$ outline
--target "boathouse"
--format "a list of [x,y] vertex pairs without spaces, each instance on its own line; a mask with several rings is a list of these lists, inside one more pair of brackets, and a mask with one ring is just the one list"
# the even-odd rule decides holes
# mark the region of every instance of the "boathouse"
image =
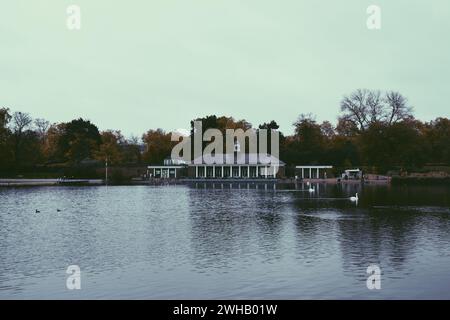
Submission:
[[272,155],[267,155],[243,153],[235,153],[233,154],[218,154],[213,157],[209,158],[202,157],[194,160],[192,163],[188,164],[188,177],[200,179],[211,178],[221,179],[232,178],[240,179],[251,178],[263,178],[267,179],[280,178],[285,178],[285,163]]
[[268,155],[241,153],[235,153],[233,154],[218,154],[211,156],[202,156],[189,163],[178,160],[166,159],[163,165],[152,165],[148,166],[147,173],[147,178],[181,178],[185,177],[193,179],[263,179],[285,178],[285,163],[272,155]]
[[186,174],[187,165],[184,161],[176,159],[166,158],[163,165],[149,165],[147,168],[147,176],[149,179],[154,178],[161,178],[165,179],[172,178],[180,178],[187,175]]

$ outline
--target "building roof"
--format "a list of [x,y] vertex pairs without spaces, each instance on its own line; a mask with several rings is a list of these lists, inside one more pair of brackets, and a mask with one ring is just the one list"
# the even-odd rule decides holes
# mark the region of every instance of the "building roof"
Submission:
[[299,165],[301,166],[296,166],[297,169],[326,169],[330,169],[334,167],[331,165]]
[[203,165],[229,165],[233,164],[248,165],[272,165],[283,166],[286,164],[276,157],[269,154],[265,154],[261,155],[257,153],[236,153],[232,154],[226,154],[204,155],[193,160],[188,166]]

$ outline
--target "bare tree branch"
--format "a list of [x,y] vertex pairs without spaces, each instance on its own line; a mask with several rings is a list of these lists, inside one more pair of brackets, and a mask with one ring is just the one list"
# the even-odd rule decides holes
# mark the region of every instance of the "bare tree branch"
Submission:
[[14,133],[19,135],[28,127],[29,127],[32,122],[32,119],[30,115],[26,113],[19,112],[15,112],[13,115],[12,123],[13,127],[12,128]]
[[42,140],[44,140],[48,130],[50,126],[50,122],[44,119],[38,118],[36,120],[35,118],[34,124],[37,129],[37,132]]
[[407,99],[398,92],[391,91],[386,93],[385,100],[388,110],[387,109],[388,115],[387,120],[388,124],[392,124],[400,121],[408,119],[412,117],[413,108],[407,105]]
[[412,113],[413,109],[407,105],[407,99],[397,92],[390,91],[383,95],[380,91],[373,91],[365,89],[358,89],[349,96],[345,96],[341,102],[341,111],[344,113],[341,118],[358,125],[357,126],[360,131],[366,130],[371,125],[377,123],[384,123],[391,124],[413,118]]

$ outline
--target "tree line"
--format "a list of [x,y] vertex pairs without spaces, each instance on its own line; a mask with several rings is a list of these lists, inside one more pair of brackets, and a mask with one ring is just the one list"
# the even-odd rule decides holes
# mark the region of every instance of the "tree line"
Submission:
[[[363,166],[374,172],[383,173],[390,169],[411,170],[422,167],[426,164],[443,165],[450,165],[450,120],[444,116],[431,121],[420,121],[414,117],[413,109],[403,95],[394,91],[383,92],[375,90],[359,89],[348,95],[343,97],[340,103],[340,114],[335,124],[329,121],[318,122],[313,114],[302,114],[293,122],[294,134],[286,136],[280,131],[280,158],[289,165],[313,164],[330,164],[336,167]],[[63,168],[87,165],[104,165],[106,158],[111,166],[142,165],[153,163],[160,163],[171,154],[172,148],[176,142],[171,141],[171,133],[160,129],[150,129],[140,137],[125,138],[119,130],[100,131],[96,125],[87,120],[80,118],[68,122],[52,124],[44,119],[33,119],[28,113],[14,112],[4,106],[0,110],[0,167],[2,172],[19,172],[25,168],[44,168],[59,167]],[[253,127],[251,123],[243,119],[238,121],[232,117],[211,115],[191,120],[191,130],[194,120],[202,121],[203,129],[216,128],[222,131],[240,128],[246,130]],[[279,125],[274,119],[254,127],[258,129],[279,129]]]

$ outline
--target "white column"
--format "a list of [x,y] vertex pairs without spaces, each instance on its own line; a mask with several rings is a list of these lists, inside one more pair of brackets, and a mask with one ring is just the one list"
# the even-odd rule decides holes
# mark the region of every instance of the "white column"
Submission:
[[312,173],[312,169],[310,167],[309,170],[309,179],[313,178],[311,177]]
[[206,176],[206,166],[204,166],[204,176],[206,179],[207,174]]
[[256,177],[259,177],[259,169],[257,164],[256,167]]
[[196,178],[198,178],[198,167],[196,164],[195,168],[196,172]]
[[302,176],[301,174],[303,180],[304,178],[304,168],[300,169],[302,170]]
[[239,165],[238,168],[239,171],[238,172],[239,179],[241,176],[241,165]]
[[250,178],[250,166],[247,166],[247,177]]
[[222,178],[224,178],[224,166],[221,166],[221,171],[222,169],[221,174]]
[[153,168],[153,178],[155,178],[156,174],[156,168]]
[[174,176],[176,179],[176,170],[178,169],[174,168]]
[[231,165],[230,167],[230,176],[232,179],[233,175],[233,169]]
[[315,178],[319,179],[320,175],[319,174],[319,168],[317,168],[317,177]]
[[214,165],[213,167],[213,178],[215,178],[215,171],[216,167]]

